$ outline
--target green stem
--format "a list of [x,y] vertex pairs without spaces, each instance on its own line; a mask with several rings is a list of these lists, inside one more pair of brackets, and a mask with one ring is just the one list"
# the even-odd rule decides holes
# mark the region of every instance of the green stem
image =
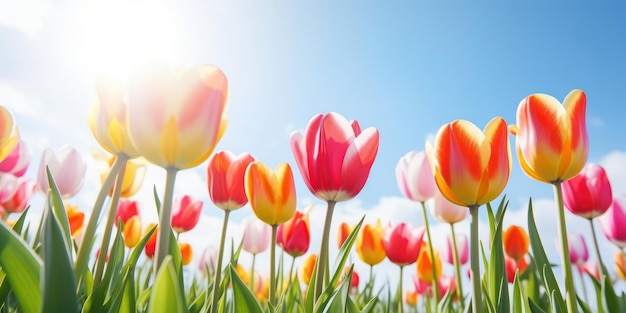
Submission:
[[456,276],[457,286],[457,295],[461,311],[462,313],[464,310],[464,303],[462,287],[461,271],[460,270],[461,266],[459,256],[454,225],[453,223],[450,223],[453,248],[454,263]]
[[169,256],[170,246],[169,242],[171,233],[171,214],[173,194],[176,176],[178,169],[171,167],[166,169],[166,182],[164,196],[159,213],[159,229],[157,237],[157,249],[155,257],[154,270],[155,277],[163,261],[168,254]]
[[602,260],[600,252],[597,238],[593,221],[593,219],[589,219],[594,247],[598,263],[597,266],[599,267],[599,271],[601,279],[601,284],[604,280],[604,278],[606,274],[604,271],[604,264]]
[[276,243],[277,231],[278,225],[272,225],[271,245],[270,265],[270,283],[269,300],[272,307],[275,307],[276,293],[276,285],[275,262],[275,257]]
[[211,306],[213,313],[218,312],[218,304],[220,296],[219,291],[221,281],[222,261],[225,243],[227,229],[230,211],[225,209],[224,213],[223,224],[221,232],[220,247],[219,246],[218,256],[213,285],[213,298]]
[[439,294],[438,281],[438,275],[437,270],[435,264],[435,258],[430,231],[427,213],[426,210],[425,202],[421,202],[423,216],[428,243],[428,246],[430,254],[430,259],[432,267],[433,280],[431,281],[431,285],[433,292],[434,297],[435,307],[438,307]]
[[101,281],[105,263],[108,253],[108,249],[113,226],[114,223],[118,223],[115,219],[119,202],[121,190],[123,185],[124,173],[125,175],[126,162],[121,167],[116,179],[109,209],[109,213],[106,222],[99,255],[97,259],[94,281],[94,285],[97,286]]
[[471,268],[471,279],[473,287],[472,290],[472,312],[483,312],[482,307],[482,300],[480,276],[479,251],[478,224],[478,213],[479,205],[470,205],[469,207],[471,218],[470,248]]
[[322,235],[322,239],[318,262],[319,262],[317,269],[316,276],[315,297],[316,301],[320,296],[323,289],[327,263],[328,263],[328,245],[330,229],[332,218],[333,213],[336,202],[331,200],[328,203],[324,227]]
[[398,289],[397,294],[399,295],[398,300],[398,309],[399,313],[403,313],[403,306],[404,308],[403,301],[403,267],[405,266],[399,266],[400,268],[400,272]]
[[561,258],[563,265],[563,274],[565,282],[566,298],[566,302],[569,313],[577,313],[578,311],[571,267],[571,263],[569,257],[569,250],[567,238],[567,234],[565,217],[561,181],[553,182],[555,198],[556,198],[557,204],[558,231],[559,231],[558,235],[561,247]]
[[290,283],[294,280],[292,279],[293,271],[294,267],[296,258],[295,256],[292,256],[292,262],[290,268],[289,274],[288,283]]
[[256,293],[254,287],[255,264],[256,254],[253,254],[252,257],[252,261],[250,279],[250,288],[254,295],[256,295]]
[[578,270],[577,270],[579,274],[580,279],[582,288],[583,290],[583,294],[585,302],[585,303],[589,303],[588,301],[586,285],[582,271]]
[[87,264],[89,260],[96,229],[98,225],[98,221],[101,214],[102,208],[104,203],[113,183],[123,164],[125,164],[129,158],[126,154],[118,154],[108,174],[103,183],[94,203],[86,230],[83,234],[83,239],[78,251],[77,258],[74,269],[76,274],[77,281],[81,280],[86,271]]
[[369,278],[370,284],[373,278],[373,265],[370,265],[369,277],[371,278]]

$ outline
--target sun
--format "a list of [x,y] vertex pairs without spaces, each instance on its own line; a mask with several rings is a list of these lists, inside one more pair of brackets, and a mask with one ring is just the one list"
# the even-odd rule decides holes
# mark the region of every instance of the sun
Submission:
[[104,73],[115,76],[122,80],[127,80],[134,68],[144,62],[154,58],[175,61],[180,54],[179,50],[181,37],[180,24],[171,7],[173,2],[136,0],[104,0],[92,2],[85,15],[85,20],[82,32],[82,46],[86,63],[95,74]]

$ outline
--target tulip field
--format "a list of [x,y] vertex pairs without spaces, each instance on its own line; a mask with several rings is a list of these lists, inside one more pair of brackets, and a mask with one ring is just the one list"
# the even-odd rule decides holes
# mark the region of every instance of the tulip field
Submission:
[[[515,123],[508,124],[502,117],[493,117],[483,128],[461,118],[442,125],[434,137],[398,159],[395,174],[399,191],[409,200],[419,204],[425,224],[366,222],[363,216],[356,225],[339,220],[339,228],[331,228],[336,204],[354,200],[365,186],[379,150],[379,130],[334,112],[321,112],[310,119],[304,131],[292,131],[288,141],[296,164],[285,162],[272,168],[249,153],[216,150],[217,143],[228,134],[227,102],[229,87],[225,73],[215,65],[199,65],[180,70],[162,61],[141,66],[126,85],[105,74],[95,81],[97,101],[91,109],[87,124],[102,150],[93,155],[101,168],[100,191],[94,196],[90,214],[65,201],[78,193],[86,174],[85,160],[72,146],[43,152],[36,179],[24,177],[32,157],[28,143],[20,138],[20,127],[9,110],[0,106],[0,203],[4,219],[0,223],[0,312],[47,312],[417,312],[626,312],[626,294],[617,291],[609,267],[626,280],[626,236],[623,225],[626,215],[625,199],[613,195],[607,173],[601,165],[588,162],[589,144],[586,121],[587,95],[577,88],[566,95],[531,94],[519,101]],[[545,248],[554,244],[541,241],[532,199],[527,202],[527,230],[517,225],[502,226],[509,202],[504,192],[514,166],[520,167],[530,180],[539,181],[554,192],[559,259],[549,259]],[[203,255],[198,265],[192,262],[193,247],[179,236],[195,228],[202,214],[203,202],[188,195],[174,195],[178,171],[201,166],[206,172],[206,187],[211,203],[223,211],[223,228],[209,231],[221,233],[217,253]],[[166,173],[165,185],[154,185],[154,206],[158,211],[158,223],[143,223],[134,196],[143,185],[146,166],[162,167]],[[310,194],[326,206],[320,246],[311,246],[309,208],[297,209],[295,176],[300,174]],[[230,213],[246,206],[252,209],[243,222],[242,240],[227,248]],[[590,243],[568,231],[565,213],[589,220]],[[445,247],[434,246],[429,219],[450,227]],[[375,269],[385,260],[397,266],[398,278],[393,285]],[[598,243],[601,239],[616,244],[616,259],[602,260]],[[31,219],[30,198],[38,192],[45,196],[41,216]],[[479,211],[488,215],[489,241],[479,239]],[[258,268],[257,256],[269,250],[269,268]],[[576,288],[574,281],[577,276],[588,276],[592,284]],[[404,272],[415,278],[414,288],[404,289]],[[252,263],[238,262],[242,253],[252,255]],[[370,273],[354,271],[357,263],[366,265]],[[460,229],[459,222],[470,219],[469,229]],[[516,153],[520,164],[513,164],[512,153]],[[330,244],[338,247],[338,253],[330,253]],[[455,269],[444,273],[444,263]],[[199,275],[183,275],[190,269]],[[604,236],[596,237],[596,226]],[[294,267],[296,257],[304,261]]]

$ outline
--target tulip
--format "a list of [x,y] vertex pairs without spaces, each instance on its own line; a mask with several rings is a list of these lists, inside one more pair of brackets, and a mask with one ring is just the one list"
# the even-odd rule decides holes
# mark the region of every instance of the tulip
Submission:
[[115,226],[117,226],[117,221],[121,221],[124,225],[131,218],[134,216],[139,216],[140,205],[138,201],[134,200],[121,200],[118,204],[117,213],[116,211],[115,222],[116,220]]
[[[142,185],[146,171],[146,167],[145,160],[141,159],[132,159],[126,161],[124,169],[122,184],[120,194],[120,198],[129,198],[135,195]],[[118,158],[117,156],[109,156],[98,150],[96,150],[92,153],[99,170],[101,182],[104,187],[104,185],[106,180],[113,170],[113,166]],[[109,196],[113,196],[113,187],[109,191]]]
[[217,267],[216,263],[218,255],[218,249],[213,246],[207,246],[204,250],[201,256],[198,264],[198,268],[203,275],[212,275],[216,271]]
[[305,259],[300,269],[300,277],[304,283],[308,285],[309,283],[314,270],[317,259],[317,255],[315,254],[309,254]]
[[65,205],[70,229],[70,233],[72,238],[76,238],[80,233],[83,229],[84,220],[85,216],[85,213],[79,210],[77,206],[65,203]]
[[35,193],[37,187],[35,182],[29,179],[22,177],[16,177],[11,174],[2,174],[0,177],[0,209],[8,214],[9,213],[21,213],[26,209],[28,202],[33,194]]
[[193,249],[191,245],[187,243],[178,243],[181,255],[182,262],[182,266],[190,264],[193,258]]
[[193,229],[197,224],[201,215],[203,206],[203,202],[194,200],[190,195],[184,195],[174,200],[173,207],[171,224],[173,230],[180,234],[181,233],[186,232]]
[[382,241],[383,246],[388,259],[393,263],[399,266],[400,270],[398,289],[397,294],[402,294],[403,268],[407,265],[414,263],[417,259],[423,243],[423,236],[425,231],[424,227],[413,227],[412,225],[405,223],[399,223],[393,228],[387,229]]
[[3,173],[11,174],[17,177],[22,177],[26,172],[30,163],[32,153],[30,148],[25,141],[20,140],[14,148],[6,157],[3,161],[0,162],[0,172]]
[[569,253],[571,263],[579,267],[588,261],[588,251],[584,237],[582,234],[568,234],[568,246],[570,254]]
[[156,246],[159,229],[157,225],[153,223],[149,223],[144,232],[144,236],[146,234],[148,230],[152,229],[153,227],[157,226],[157,228],[152,234],[148,240],[145,246],[144,251],[146,256],[151,259],[154,257],[156,250]]
[[626,280],[626,254],[623,252],[619,251],[615,253],[615,266],[618,277],[623,280]]
[[313,117],[308,124],[305,133],[293,132],[290,136],[291,147],[299,169],[306,185],[313,195],[322,200],[326,201],[328,205],[319,256],[320,261],[317,269],[320,279],[316,281],[315,293],[315,300],[321,295],[324,282],[324,275],[328,261],[328,241],[333,212],[336,202],[345,201],[354,198],[364,187],[377,154],[379,145],[379,131],[375,128],[371,127],[362,131],[358,121],[349,121],[339,114],[334,112],[319,114]]
[[468,207],[471,215],[471,231],[470,235],[471,249],[472,293],[473,312],[482,312],[482,307],[478,251],[478,208],[483,204],[490,202],[500,195],[508,182],[512,165],[506,122],[502,117],[496,117],[489,122],[483,131],[470,122],[463,120],[456,120],[441,127],[437,133],[433,146],[430,142],[426,142],[426,150],[438,188],[445,198],[458,205]]
[[596,280],[596,281],[600,282],[601,278],[600,269],[598,264],[594,262],[586,262],[582,267],[583,271]]
[[350,226],[350,225],[345,222],[341,222],[338,228],[337,237],[337,246],[340,250],[343,244],[350,234],[352,230]]
[[444,197],[442,193],[437,190],[434,195],[432,202],[430,206],[430,211],[433,216],[438,220],[450,224],[454,224],[459,222],[465,219],[468,215],[469,211],[467,207],[458,205],[450,201]]
[[417,305],[418,295],[419,295],[417,290],[412,290],[414,291],[406,291],[404,294],[404,302],[410,307],[414,307]]
[[521,258],[518,260],[514,260],[516,259],[506,256],[505,257],[505,267],[506,271],[507,279],[509,283],[513,283],[514,281],[515,275],[518,270],[520,274],[524,272],[528,266],[527,262],[525,258]]
[[[422,247],[419,253],[416,264],[418,278],[423,281],[428,282],[433,280],[438,281],[442,274],[442,263],[438,252],[435,250],[435,255],[431,257],[429,249]],[[434,258],[435,262],[433,264],[432,261]]]
[[505,230],[502,235],[503,239],[504,251],[507,256],[517,261],[524,257],[528,252],[530,244],[530,240],[525,230],[521,227],[514,225],[512,225]]
[[220,151],[212,156],[209,160],[207,172],[208,188],[210,197],[213,203],[221,209],[227,211],[235,210],[244,206],[248,201],[245,191],[244,177],[247,166],[255,160],[249,153],[243,153],[237,156],[228,151]]
[[454,241],[456,241],[458,250],[459,264],[463,265],[466,264],[469,259],[469,244],[467,236],[463,234],[457,234],[454,238],[447,236],[445,248],[443,251],[443,257],[449,264],[453,265],[455,264],[454,259]]
[[626,227],[623,226],[626,225],[626,196],[622,195],[618,195],[614,197],[612,204],[606,212],[598,218],[601,229],[607,239],[621,249],[626,249]]
[[123,237],[125,246],[129,248],[134,248],[137,244],[141,238],[141,221],[138,215],[134,215],[126,221],[123,225]]
[[370,265],[370,281],[372,278],[372,267],[377,264],[383,261],[386,256],[385,249],[383,245],[383,238],[385,234],[385,230],[382,225],[380,219],[378,219],[375,225],[365,224],[356,239],[356,249],[358,257],[366,264]]
[[294,258],[302,255],[308,251],[310,240],[310,230],[308,214],[306,214],[300,211],[296,211],[294,216],[290,220],[279,226],[282,228],[282,239],[284,252],[285,251]]
[[[442,298],[448,291],[449,293],[456,292],[457,287],[454,278],[446,275],[442,275],[439,279],[437,284],[438,288],[438,293]],[[416,289],[415,291],[419,294],[430,296],[432,288],[432,284],[428,282],[420,280],[418,276],[414,276],[414,284]]]
[[42,155],[37,180],[37,184],[41,193],[47,194],[49,187],[46,171],[47,166],[53,177],[63,199],[67,199],[72,197],[79,191],[83,184],[84,178],[86,171],[86,164],[76,149],[68,146],[64,146],[56,151],[45,149]]
[[243,238],[242,249],[254,255],[255,255],[264,251],[268,249],[271,233],[271,227],[263,222],[253,215],[249,215],[244,219],[242,223],[243,233]]
[[19,139],[19,133],[14,119],[12,114],[4,107],[0,105],[0,162],[4,160],[14,149],[18,145]]

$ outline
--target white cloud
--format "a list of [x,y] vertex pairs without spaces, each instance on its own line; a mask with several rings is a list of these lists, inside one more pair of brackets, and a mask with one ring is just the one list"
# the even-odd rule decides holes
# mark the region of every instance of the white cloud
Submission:
[[13,85],[5,81],[0,81],[0,104],[10,111],[15,114],[21,114],[27,117],[34,117],[38,115],[38,110],[34,103],[32,99],[28,99],[28,97],[21,91]]
[[22,0],[18,1],[8,0],[0,0],[0,6],[3,10],[0,10],[0,23],[6,26],[23,32],[30,37],[35,37],[43,27],[43,21],[47,12],[51,5],[50,0]]

